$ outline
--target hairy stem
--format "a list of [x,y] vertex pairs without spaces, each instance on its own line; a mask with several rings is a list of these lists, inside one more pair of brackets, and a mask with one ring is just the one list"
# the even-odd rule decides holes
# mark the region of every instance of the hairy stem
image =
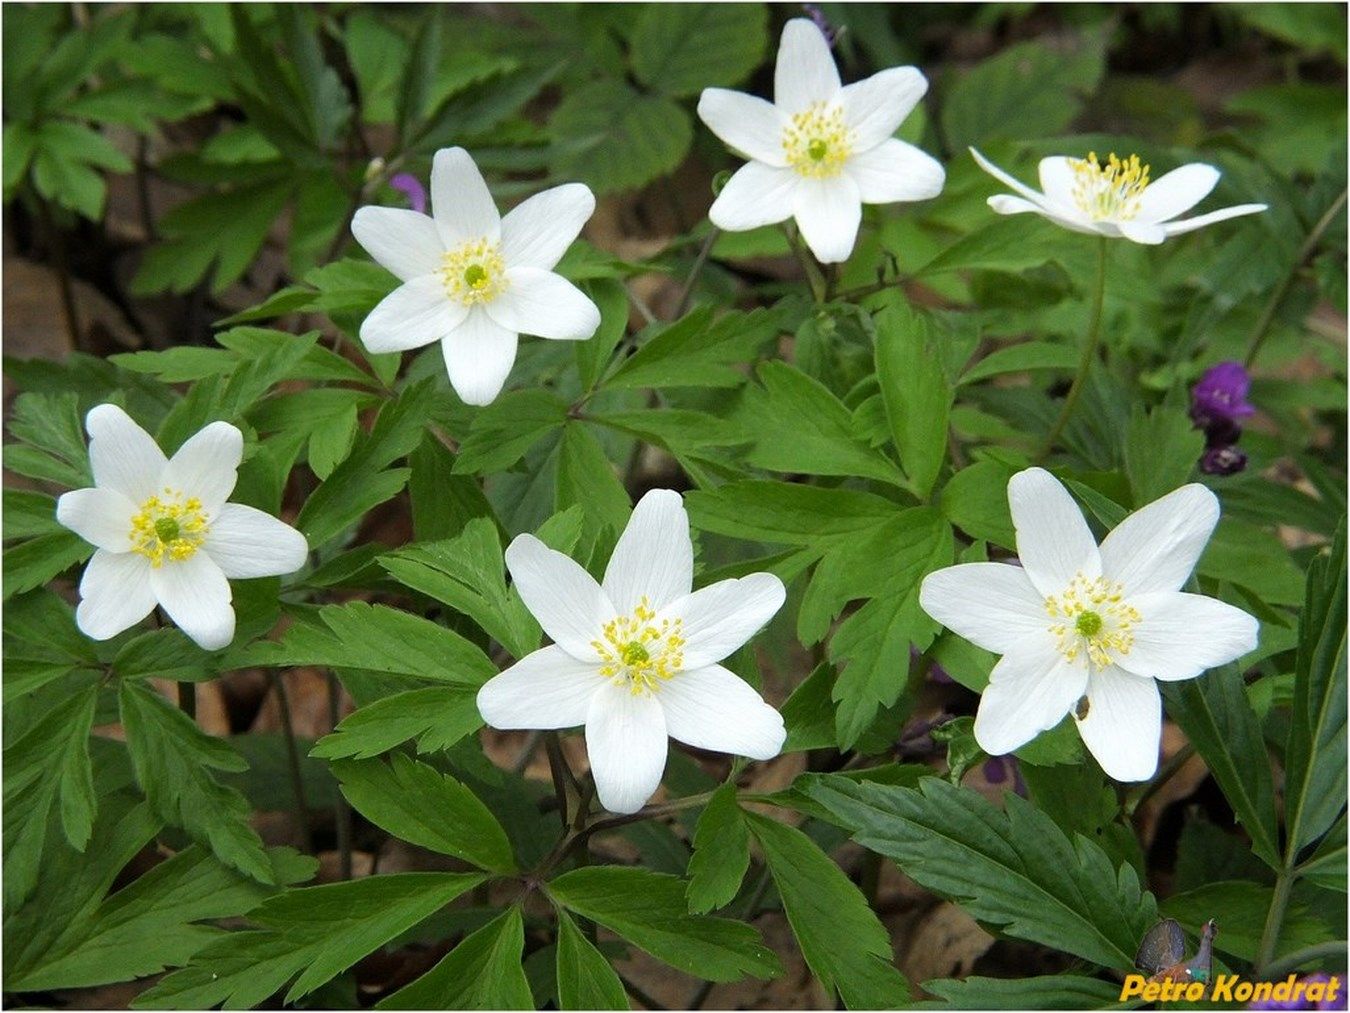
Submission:
[[1068,424],[1097,354],[1100,343],[1101,323],[1104,299],[1108,244],[1109,240],[1104,236],[1098,238],[1098,253],[1096,278],[1087,331],[1076,372],[1059,414],[1047,435],[1037,456],[1037,460],[1045,460]]

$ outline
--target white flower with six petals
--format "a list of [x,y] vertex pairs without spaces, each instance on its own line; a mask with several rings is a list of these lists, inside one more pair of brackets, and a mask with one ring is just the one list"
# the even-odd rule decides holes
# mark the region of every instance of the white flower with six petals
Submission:
[[988,198],[988,205],[999,214],[1035,213],[1073,231],[1129,240],[1154,246],[1167,239],[1220,221],[1267,210],[1265,203],[1233,206],[1187,219],[1175,220],[1212,192],[1220,177],[1219,169],[1203,163],[1188,163],[1150,182],[1149,169],[1134,154],[1122,161],[1112,153],[1104,166],[1093,152],[1085,159],[1057,156],[1043,158],[1039,164],[1040,192],[1026,186],[971,148],[970,152],[982,169],[1021,195],[996,195]]
[[692,592],[693,556],[687,517],[679,493],[655,489],[639,501],[599,584],[578,563],[526,533],[513,540],[504,558],[521,598],[554,643],[530,654],[483,685],[476,700],[486,723],[498,729],[558,729],[584,725],[587,748],[600,802],[611,812],[630,813],[639,810],[658,788],[666,762],[668,736],[693,747],[765,760],[777,755],[786,737],[782,718],[750,685],[717,663],[739,648],[776,613],[786,599],[784,585],[774,574],[762,573],[722,581]]
[[1161,703],[1156,681],[1188,680],[1250,652],[1257,645],[1258,623],[1251,615],[1216,599],[1180,591],[1202,553],[1220,514],[1215,495],[1199,483],[1184,486],[1129,515],[1098,546],[1077,506],[1063,486],[1045,470],[1033,467],[1011,478],[1008,494],[1021,566],[1002,563],[968,563],[933,571],[921,583],[920,604],[930,616],[976,645],[1002,655],[981,698],[974,729],[978,744],[990,755],[1008,754],[1073,712],[1083,741],[1107,774],[1120,781],[1145,781],[1156,771],[1161,731]]
[[352,220],[352,233],[371,256],[403,282],[363,320],[359,337],[371,353],[406,351],[440,340],[451,385],[466,404],[485,405],[496,399],[513,365],[520,333],[558,340],[583,340],[592,336],[601,321],[597,306],[570,282],[552,270],[595,210],[594,194],[583,184],[568,184],[539,192],[501,217],[479,170],[465,149],[456,147],[436,152],[431,177],[431,216],[407,209],[366,206]]
[[826,38],[811,20],[800,18],[786,22],[776,61],[773,104],[748,94],[717,88],[704,89],[697,108],[700,118],[723,142],[751,160],[735,172],[712,205],[708,215],[715,226],[728,231],[743,231],[793,218],[816,259],[824,263],[846,261],[852,251],[861,219],[861,205],[926,200],[939,195],[946,177],[942,166],[925,152],[892,136],[928,89],[925,77],[914,67],[889,68],[855,84],[843,86]]
[[302,533],[256,508],[226,502],[234,489],[243,446],[242,433],[228,422],[212,422],[185,442],[172,458],[167,458],[150,435],[116,405],[104,403],[86,415],[90,462],[96,487],[67,492],[57,501],[56,519],[97,548],[82,577],[76,618],[79,629],[94,640],[106,640],[138,623],[158,605],[196,644],[209,651],[227,646],[233,638],[235,622],[229,578],[254,578],[291,573],[303,567],[309,549]]

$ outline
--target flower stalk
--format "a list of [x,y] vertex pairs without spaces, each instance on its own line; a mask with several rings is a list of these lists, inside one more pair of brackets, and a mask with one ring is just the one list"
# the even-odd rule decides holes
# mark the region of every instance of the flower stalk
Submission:
[[1042,461],[1046,459],[1068,424],[1097,354],[1100,343],[1108,252],[1108,237],[1102,236],[1097,239],[1097,267],[1094,289],[1087,330],[1077,369],[1058,416],[1047,435],[1035,460]]

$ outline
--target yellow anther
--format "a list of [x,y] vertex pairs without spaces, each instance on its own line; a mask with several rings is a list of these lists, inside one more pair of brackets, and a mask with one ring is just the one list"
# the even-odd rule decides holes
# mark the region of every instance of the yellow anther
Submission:
[[818,102],[792,117],[788,126],[784,129],[781,144],[789,165],[800,175],[816,178],[830,178],[839,175],[852,151],[853,135],[844,122],[843,109],[837,105]]
[[1142,618],[1135,609],[1123,603],[1123,587],[1117,582],[1112,582],[1103,577],[1088,579],[1079,571],[1061,595],[1047,597],[1044,603],[1047,614],[1053,621],[1047,630],[1056,638],[1058,651],[1069,661],[1077,661],[1083,654],[1094,666],[1103,667],[1112,664],[1117,656],[1128,655],[1134,643],[1134,628]]
[[616,617],[602,627],[602,638],[591,642],[601,659],[600,674],[627,686],[634,696],[654,692],[660,684],[682,670],[684,661],[682,650],[685,644],[681,619],[663,619],[658,623],[648,600],[644,596],[630,615]]
[[185,498],[181,493],[167,488],[162,495],[153,496],[146,500],[132,519],[130,537],[133,551],[146,557],[154,568],[162,566],[165,560],[182,561],[194,555],[206,537],[209,527],[201,501],[194,497]]
[[501,294],[508,286],[504,262],[501,256],[499,244],[480,239],[462,245],[444,254],[438,271],[449,297],[465,306],[491,301]]
[[1074,177],[1072,196],[1077,207],[1092,220],[1130,221],[1138,214],[1140,199],[1149,182],[1149,166],[1141,163],[1136,154],[1122,161],[1112,152],[1104,165],[1100,163],[1095,152],[1090,152],[1087,159],[1071,159],[1070,164]]

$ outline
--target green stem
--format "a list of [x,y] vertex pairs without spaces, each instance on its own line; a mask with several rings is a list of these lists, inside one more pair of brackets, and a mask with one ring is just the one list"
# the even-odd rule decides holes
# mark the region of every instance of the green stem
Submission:
[[1266,304],[1250,339],[1244,361],[1247,368],[1251,367],[1269,333],[1276,314],[1302,266],[1315,252],[1322,237],[1347,202],[1347,189],[1343,190],[1313,227],[1290,268]]
[[1294,870],[1286,868],[1278,874],[1254,964],[1254,976],[1261,979],[1267,976],[1267,967],[1271,964],[1279,938],[1295,878]]
[[1268,963],[1263,975],[1270,980],[1279,979],[1302,966],[1326,958],[1338,958],[1343,964],[1350,942],[1343,939],[1308,946],[1291,952]]
[[1156,776],[1128,797],[1125,806],[1126,816],[1132,816],[1137,809],[1174,777],[1195,754],[1195,747],[1188,743],[1169,759]]
[[1076,372],[1059,414],[1046,437],[1037,458],[1044,461],[1060,437],[1073,413],[1099,348],[1103,310],[1107,261],[1108,239],[1103,236],[1098,238],[1098,251],[1096,279],[1087,332]]
[[803,245],[797,232],[788,224],[784,222],[783,231],[806,276],[811,289],[814,301],[819,304],[825,301],[827,285],[819,267],[810,253]]
[[274,670],[268,668],[268,676],[277,698],[279,715],[286,743],[288,771],[296,808],[296,826],[302,849],[306,854],[314,854],[314,849],[309,817],[309,807],[304,788],[300,757],[287,693],[281,676]]
[[682,287],[673,317],[676,321],[685,314],[691,300],[696,283],[708,260],[713,246],[722,233],[718,228],[713,227],[705,238],[700,247],[690,271]]
[[[340,879],[344,881],[351,879],[353,870],[352,855],[352,816],[350,807],[341,792],[336,792],[334,806],[335,827],[339,854],[339,867]],[[340,685],[336,675],[330,672],[327,676],[328,705],[331,728],[336,729],[340,715]]]
[[570,770],[562,753],[559,736],[556,732],[546,732],[544,740],[561,824],[565,832],[569,827],[569,796],[567,784],[570,777]]

